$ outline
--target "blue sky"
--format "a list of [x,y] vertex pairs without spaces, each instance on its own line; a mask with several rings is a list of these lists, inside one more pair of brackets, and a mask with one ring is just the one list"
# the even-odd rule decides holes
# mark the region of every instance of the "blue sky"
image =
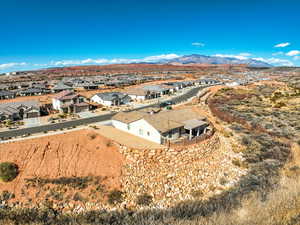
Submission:
[[160,58],[170,58],[187,54],[198,54],[257,58],[276,65],[300,65],[300,1],[296,0],[194,0],[118,0],[110,1],[88,0],[2,0],[0,11],[0,72],[79,64],[102,64],[122,62],[150,61]]

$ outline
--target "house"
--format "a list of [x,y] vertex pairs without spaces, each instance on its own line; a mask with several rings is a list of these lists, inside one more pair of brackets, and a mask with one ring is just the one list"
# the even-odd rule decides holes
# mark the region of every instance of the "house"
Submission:
[[118,92],[106,92],[104,93],[99,93],[94,95],[91,99],[92,103],[93,102],[107,106],[116,106],[129,103],[131,100],[131,98],[126,94]]
[[8,86],[5,84],[0,84],[0,90],[8,90]]
[[52,89],[53,92],[57,93],[63,91],[69,90],[73,90],[73,88],[71,86],[67,85],[62,82],[60,82],[56,84]]
[[28,96],[41,95],[50,93],[50,90],[46,89],[37,88],[35,87],[31,87],[33,88],[29,88],[21,91],[19,93],[20,96]]
[[53,98],[52,99],[52,105],[54,110],[57,110],[64,113],[77,113],[84,112],[89,110],[89,104],[85,102],[85,98],[82,96],[73,92],[73,91],[66,90],[59,93]]
[[31,84],[31,82],[20,82],[16,83],[16,84],[19,90],[20,89],[25,88],[29,88]]
[[14,92],[7,91],[3,90],[4,91],[0,91],[0,99],[11,99],[16,97],[14,96],[16,96]]
[[32,118],[39,117],[40,115],[40,105],[38,101],[25,101],[23,102],[14,102],[4,103],[0,104],[0,120],[4,120],[8,119],[12,120],[16,120],[28,118]]
[[219,83],[219,81],[212,79],[200,79],[196,81],[199,85],[211,85]]
[[160,95],[165,95],[170,93],[173,88],[169,86],[165,85],[147,85],[142,87],[143,89],[150,92],[154,99],[155,98],[162,96]]
[[167,85],[146,85],[141,87],[127,90],[126,93],[134,100],[143,101],[147,99],[152,99],[162,97],[160,96],[165,95],[171,93],[175,91],[175,88],[171,86]]
[[166,84],[166,85],[170,86],[175,90],[173,91],[178,91],[183,88],[183,83],[181,82],[169,82],[164,84]]
[[80,88],[87,90],[94,90],[99,88],[100,87],[96,84],[92,82],[88,81],[84,81],[83,83],[77,84],[77,86],[75,87]]
[[131,99],[139,101],[143,101],[147,99],[150,99],[151,93],[150,91],[145,90],[141,88],[133,88],[126,91],[126,93]]
[[208,125],[204,118],[200,116],[195,112],[189,109],[183,109],[177,110],[165,111],[157,113],[149,113],[138,111],[125,112],[121,112],[117,114],[112,117],[112,123],[114,127],[121,130],[132,134],[156,143],[163,144],[169,141],[175,141],[181,138],[187,138],[191,139],[196,136],[198,136],[204,132],[205,132]]
[[72,86],[74,88],[90,90],[91,89],[98,89],[98,85],[93,83],[93,82],[87,80],[83,78],[70,78],[72,79],[64,80],[64,85]]

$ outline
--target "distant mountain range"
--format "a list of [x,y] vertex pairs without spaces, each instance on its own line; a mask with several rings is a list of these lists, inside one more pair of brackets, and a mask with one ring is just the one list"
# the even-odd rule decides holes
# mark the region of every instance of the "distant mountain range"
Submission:
[[253,59],[240,59],[232,57],[209,56],[208,56],[196,54],[191,54],[193,55],[187,55],[172,59],[168,60],[162,60],[156,63],[171,64],[246,64],[251,67],[273,67],[272,65],[265,62]]

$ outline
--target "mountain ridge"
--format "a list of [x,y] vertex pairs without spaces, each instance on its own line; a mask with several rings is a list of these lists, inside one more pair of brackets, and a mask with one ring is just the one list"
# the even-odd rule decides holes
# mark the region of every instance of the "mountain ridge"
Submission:
[[213,56],[209,56],[197,54],[193,54],[189,55],[179,56],[178,58],[174,58],[169,60],[162,60],[156,63],[173,64],[171,63],[188,64],[246,64],[251,67],[273,67],[273,65],[267,63],[259,60],[249,58],[241,59],[234,57],[229,57]]

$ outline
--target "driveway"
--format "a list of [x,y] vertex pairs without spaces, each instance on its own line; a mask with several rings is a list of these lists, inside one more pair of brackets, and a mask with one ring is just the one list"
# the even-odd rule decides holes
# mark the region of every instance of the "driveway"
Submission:
[[111,126],[99,126],[99,129],[95,130],[97,132],[103,136],[108,138],[122,145],[135,149],[156,149],[165,148],[165,146],[155,143],[139,137],[130,134],[117,129]]
[[97,114],[90,112],[79,112],[81,113],[77,113],[80,117],[81,118],[89,118],[94,116]]
[[25,125],[25,127],[33,127],[41,125],[41,123],[40,118],[36,117],[38,118],[29,118],[23,119],[23,121]]

